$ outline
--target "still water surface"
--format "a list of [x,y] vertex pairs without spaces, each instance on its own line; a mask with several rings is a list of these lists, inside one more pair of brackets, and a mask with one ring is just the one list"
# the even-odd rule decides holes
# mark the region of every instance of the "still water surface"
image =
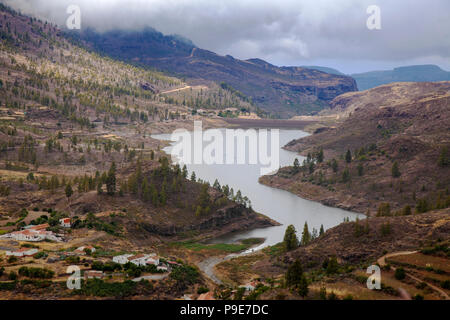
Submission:
[[[362,215],[336,208],[328,207],[316,202],[303,199],[289,192],[269,187],[259,183],[258,179],[261,175],[261,164],[238,164],[214,164],[210,165],[202,164],[186,164],[190,175],[192,171],[196,172],[196,177],[208,182],[212,185],[217,178],[221,185],[227,184],[236,191],[241,190],[242,194],[250,199],[253,209],[277,221],[283,225],[230,234],[212,240],[212,242],[225,243],[234,242],[239,239],[250,238],[265,238],[265,242],[253,250],[261,249],[266,246],[275,244],[282,241],[286,227],[290,224],[294,225],[300,237],[303,226],[306,220],[311,231],[314,226],[318,231],[322,224],[326,230],[341,223],[347,217],[353,220],[358,217],[363,219]],[[301,130],[291,130],[279,129],[279,156],[280,166],[292,165],[293,161],[298,158],[301,164],[304,158],[294,153],[281,148],[292,140],[309,135]],[[171,140],[171,134],[158,134],[151,137],[162,140]],[[170,154],[170,146],[163,150]],[[175,162],[179,162],[179,159],[171,159]],[[203,148],[209,143],[204,142]],[[220,129],[223,133],[226,129]]]

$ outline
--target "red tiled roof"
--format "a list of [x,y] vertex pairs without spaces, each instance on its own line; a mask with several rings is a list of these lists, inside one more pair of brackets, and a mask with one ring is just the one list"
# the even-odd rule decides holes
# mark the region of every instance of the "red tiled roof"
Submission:
[[32,231],[28,229],[25,230],[13,232],[13,234],[17,234],[30,235],[35,235],[36,233],[36,231]]
[[130,261],[141,258],[145,257],[145,255],[143,254],[137,254],[139,255],[132,256],[128,258],[128,261]]

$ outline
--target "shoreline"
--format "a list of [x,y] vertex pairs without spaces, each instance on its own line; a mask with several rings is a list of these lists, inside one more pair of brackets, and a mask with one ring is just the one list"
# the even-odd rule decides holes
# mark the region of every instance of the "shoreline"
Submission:
[[[266,175],[259,178],[258,182],[269,187],[287,191],[299,197],[300,198],[320,203],[328,207],[342,209],[367,216],[367,210],[375,208],[371,206],[367,206],[367,202],[362,199],[355,199],[352,195],[339,192],[332,192],[316,185],[300,182],[290,180],[278,177],[275,173],[274,175]],[[305,191],[306,188],[309,192]],[[301,184],[301,188],[299,188]]]

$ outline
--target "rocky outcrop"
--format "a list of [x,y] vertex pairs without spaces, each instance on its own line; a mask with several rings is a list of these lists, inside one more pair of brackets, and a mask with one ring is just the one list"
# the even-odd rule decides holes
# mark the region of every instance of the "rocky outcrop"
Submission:
[[201,220],[194,224],[181,226],[169,223],[166,224],[144,223],[141,226],[143,229],[151,233],[166,237],[173,237],[191,231],[198,231],[205,234],[209,233],[213,233],[216,237],[230,232],[247,230],[257,228],[267,227],[277,225],[276,222],[241,205],[232,205],[221,209],[206,217],[200,218]]

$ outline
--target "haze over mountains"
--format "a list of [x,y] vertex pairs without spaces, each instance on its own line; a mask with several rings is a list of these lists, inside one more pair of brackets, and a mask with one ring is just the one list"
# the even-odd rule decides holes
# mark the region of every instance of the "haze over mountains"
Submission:
[[396,82],[427,82],[446,81],[450,80],[450,72],[446,71],[435,65],[417,65],[413,66],[398,67],[392,70],[380,71],[375,71],[356,74],[351,75],[356,81],[360,90],[366,90],[385,84]]
[[[435,65],[413,65],[411,66],[406,66],[395,68],[392,70],[372,71],[352,74],[350,76],[355,79],[359,90],[366,90],[385,84],[396,82],[427,82],[450,81],[450,72],[446,71]],[[344,73],[332,68],[320,66],[304,66],[304,68],[313,69],[337,75],[344,75]]]
[[141,31],[132,32],[126,31],[111,31],[104,33],[98,33],[92,30],[86,30],[74,36],[96,50],[117,59],[151,67],[193,80],[213,81],[219,83],[223,82],[246,95],[258,106],[277,117],[288,117],[299,114],[307,114],[319,111],[327,107],[329,102],[338,95],[351,91],[357,91],[356,83],[351,77],[343,75],[334,75],[320,71],[298,67],[278,67],[259,59],[240,60],[228,55],[222,56],[210,51],[198,48],[191,42],[182,38],[174,36],[166,36],[152,29],[148,28]]

